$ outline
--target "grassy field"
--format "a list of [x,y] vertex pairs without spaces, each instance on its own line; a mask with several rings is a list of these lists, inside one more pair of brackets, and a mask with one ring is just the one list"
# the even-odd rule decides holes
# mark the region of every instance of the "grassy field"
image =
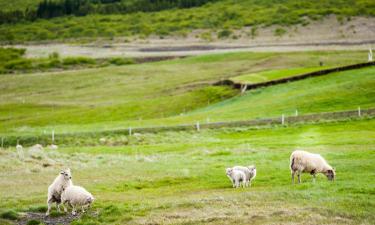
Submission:
[[280,26],[274,30],[275,35],[282,35],[286,32],[281,26],[287,26],[298,24],[306,25],[312,20],[318,20],[333,14],[337,15],[339,21],[344,22],[354,16],[374,16],[375,8],[374,2],[369,0],[355,1],[342,0],[338,1],[325,0],[313,1],[305,0],[297,1],[289,0],[285,1],[273,0],[260,1],[256,0],[223,0],[200,7],[185,9],[175,9],[149,13],[135,13],[119,15],[90,15],[82,17],[67,16],[48,20],[40,19],[34,22],[20,22],[16,24],[0,24],[0,42],[9,43],[50,40],[59,41],[69,41],[83,40],[90,41],[100,38],[112,39],[116,37],[130,37],[143,38],[154,36],[162,38],[171,35],[184,37],[194,30],[206,30],[200,36],[205,40],[233,38],[239,38],[232,31],[251,26],[253,30],[246,34],[250,37],[256,35],[256,30],[260,27],[274,25]]
[[322,66],[321,67],[303,68],[292,68],[277,70],[264,71],[257,73],[253,73],[242,75],[232,78],[231,79],[232,81],[247,84],[254,84],[274,80],[300,75],[329,68],[330,67],[326,67]]
[[[96,201],[89,213],[71,224],[246,224],[250,221],[254,224],[317,224],[373,224],[375,205],[374,191],[375,129],[375,120],[368,120],[293,126],[268,129],[232,129],[206,130],[199,133],[193,132],[170,132],[155,134],[146,134],[136,137],[144,140],[137,144],[113,147],[107,146],[88,147],[82,146],[66,146],[56,151],[30,152],[26,150],[21,160],[13,148],[0,151],[1,168],[0,173],[0,214],[3,218],[13,214],[8,210],[19,212],[44,212],[47,187],[62,166],[71,166],[73,173],[73,182],[84,186],[96,196]],[[317,176],[317,183],[312,183],[311,177],[306,173],[302,178],[303,183],[299,185],[290,185],[289,155],[296,147],[322,154],[336,170],[337,178],[335,182],[329,182],[323,175]],[[257,166],[258,174],[251,188],[241,189],[232,189],[230,182],[225,175],[224,168],[238,164],[253,164]],[[11,220],[0,219],[0,223],[5,224]]]
[[[31,133],[41,134],[54,128],[57,133],[87,131],[120,128],[131,126],[146,126],[176,124],[204,121],[209,117],[210,121],[250,119],[293,113],[297,108],[302,114],[316,112],[356,109],[359,105],[364,108],[374,106],[373,77],[373,68],[345,72],[271,87],[248,92],[245,96],[230,98],[238,93],[226,87],[214,87],[209,85],[218,80],[256,72],[275,69],[303,67],[311,68],[323,60],[328,67],[362,62],[365,52],[309,52],[307,53],[238,53],[202,56],[163,62],[56,73],[29,74],[13,76],[0,76],[0,87],[1,99],[0,103],[1,133],[21,135]],[[352,96],[349,101],[345,100],[348,96]]]

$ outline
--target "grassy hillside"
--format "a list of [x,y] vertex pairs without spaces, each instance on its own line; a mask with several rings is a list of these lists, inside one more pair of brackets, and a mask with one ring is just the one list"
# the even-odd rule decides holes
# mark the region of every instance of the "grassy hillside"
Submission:
[[217,80],[260,71],[279,68],[312,67],[323,61],[330,66],[362,62],[361,58],[366,56],[364,52],[308,52],[306,53],[236,53],[195,57],[164,62],[56,73],[31,74],[12,76],[0,75],[0,87],[1,99],[0,103],[1,132],[23,134],[30,132],[42,132],[53,127],[59,132],[121,128],[129,126],[180,124],[200,120],[205,122],[208,116],[211,121],[246,119],[273,116],[278,116],[282,113],[291,113],[297,108],[302,113],[329,111],[356,108],[359,104],[363,107],[373,107],[374,93],[371,88],[374,83],[372,68],[335,74],[253,91],[241,97],[236,97],[220,103],[214,104],[232,96],[238,92],[224,87],[212,87],[210,84]]
[[[94,147],[68,146],[55,151],[45,150],[43,154],[36,152],[30,153],[26,150],[22,161],[14,149],[2,150],[0,160],[2,167],[0,171],[0,223],[5,224],[4,215],[13,215],[10,210],[40,213],[40,218],[44,219],[46,189],[63,165],[69,165],[72,169],[74,183],[84,186],[97,198],[91,210],[74,224],[143,224],[147,223],[164,224],[247,224],[251,221],[255,224],[289,223],[298,224],[309,224],[314,217],[314,223],[325,224],[371,224],[375,219],[374,176],[375,120],[365,120],[327,124],[303,125],[261,130],[232,129],[216,130],[206,130],[199,133],[191,132],[148,134],[140,136],[143,141],[140,145],[110,147],[102,146]],[[289,166],[289,155],[296,147],[322,154],[336,170],[337,176],[335,182],[330,182],[322,175],[318,175],[316,183],[313,183],[309,174],[303,174],[301,185],[291,185]],[[224,168],[238,164],[243,165],[255,164],[258,172],[251,188],[232,190],[230,182],[225,174]],[[54,216],[60,217],[53,209]],[[29,188],[13,188],[26,186]]]
[[[335,14],[340,21],[349,20],[351,16],[374,16],[375,3],[370,0],[354,1],[342,0],[338,1],[328,0],[311,1],[307,0],[300,1],[288,0],[268,0],[264,1],[254,0],[223,0],[200,7],[185,9],[175,9],[149,13],[142,12],[119,15],[90,15],[82,17],[64,17],[47,20],[38,20],[34,22],[22,22],[15,24],[6,24],[0,25],[0,42],[21,42],[47,40],[67,41],[67,39],[85,39],[92,40],[97,38],[132,37],[138,37],[143,38],[153,35],[164,37],[168,35],[177,35],[184,36],[196,29],[204,29],[208,32],[201,34],[203,39],[220,38],[235,38],[231,31],[247,26],[252,26],[253,30],[248,35],[255,35],[257,27],[273,25],[287,26],[295,24],[308,24],[308,20],[318,20],[328,15]],[[275,31],[276,35],[282,33],[281,29]]]

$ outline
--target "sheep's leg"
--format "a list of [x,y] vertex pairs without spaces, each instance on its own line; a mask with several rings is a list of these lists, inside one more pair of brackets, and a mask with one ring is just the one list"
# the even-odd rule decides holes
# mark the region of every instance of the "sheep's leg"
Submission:
[[316,173],[312,174],[313,178],[313,183],[315,183],[316,179],[316,174],[314,174]]
[[301,172],[299,170],[297,174],[298,178],[298,183],[301,183]]
[[291,172],[292,184],[296,183],[295,182],[294,175],[295,177],[295,171],[292,170]]
[[234,189],[236,185],[236,183],[234,179],[233,178],[232,181],[232,185]]
[[56,207],[58,211],[59,213],[60,211],[60,207],[59,203],[56,202]]
[[61,204],[63,205],[64,212],[67,213],[67,206],[66,208],[65,204]]
[[76,210],[75,205],[72,205],[72,209],[73,207],[72,211],[72,215],[75,216],[76,214]]
[[52,203],[52,198],[49,197],[47,201],[48,208],[46,214],[47,217],[50,213],[50,212],[52,205],[53,201]]
[[83,206],[81,208],[83,214],[85,211],[85,206]]
[[239,181],[237,179],[235,182],[235,187],[238,188],[239,186]]

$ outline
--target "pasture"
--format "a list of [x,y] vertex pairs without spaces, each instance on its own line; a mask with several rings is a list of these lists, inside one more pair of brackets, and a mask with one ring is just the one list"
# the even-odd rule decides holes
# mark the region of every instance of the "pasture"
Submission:
[[[84,186],[94,194],[96,201],[90,211],[72,224],[246,224],[272,224],[276,223],[297,224],[373,224],[375,205],[374,191],[375,129],[375,119],[363,119],[363,120],[276,127],[265,129],[249,129],[245,128],[210,130],[203,130],[199,133],[195,132],[166,132],[155,134],[144,134],[130,137],[138,140],[127,146],[65,146],[56,151],[46,150],[39,155],[31,154],[26,150],[24,158],[19,158],[14,148],[1,150],[0,191],[0,207],[2,218],[11,210],[19,213],[32,212],[43,214],[46,209],[45,203],[48,185],[62,166],[69,166],[72,170],[74,183]],[[296,147],[322,154],[337,171],[337,179],[330,183],[323,175],[317,176],[317,183],[312,183],[310,175],[304,174],[301,185],[291,185],[289,167],[289,155]],[[238,164],[253,164],[257,166],[258,174],[251,188],[233,189],[225,173],[224,168]],[[0,223],[5,224],[13,220],[0,219]],[[54,213],[54,217],[59,218],[65,215]]]

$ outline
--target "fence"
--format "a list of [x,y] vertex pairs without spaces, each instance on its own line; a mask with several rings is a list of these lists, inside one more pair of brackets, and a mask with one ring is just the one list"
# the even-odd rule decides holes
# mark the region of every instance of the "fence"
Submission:
[[311,77],[313,77],[325,75],[335,72],[343,71],[362,68],[371,66],[375,66],[375,62],[366,62],[368,63],[363,63],[345,66],[328,69],[322,70],[317,71],[299,75],[269,81],[258,83],[253,84],[249,84],[237,83],[231,80],[226,79],[218,82],[214,83],[214,85],[224,85],[231,86],[236,89],[241,89],[241,91],[259,88],[260,87],[264,87],[294,81],[305,79]]
[[318,122],[325,121],[336,121],[357,118],[371,118],[375,116],[375,108],[371,109],[361,109],[360,107],[356,110],[320,113],[301,115],[299,115],[297,110],[294,116],[284,116],[283,114],[279,117],[251,120],[218,122],[211,122],[203,123],[197,122],[192,124],[169,126],[139,127],[104,131],[93,132],[69,133],[56,134],[54,130],[52,132],[52,141],[50,135],[30,136],[13,136],[1,137],[1,147],[15,146],[18,140],[23,144],[33,144],[38,143],[42,144],[61,143],[68,139],[75,138],[93,137],[98,138],[103,136],[118,135],[132,135],[136,133],[152,133],[168,131],[185,131],[194,130],[199,131],[203,129],[214,129],[228,127],[256,127],[278,125]]

